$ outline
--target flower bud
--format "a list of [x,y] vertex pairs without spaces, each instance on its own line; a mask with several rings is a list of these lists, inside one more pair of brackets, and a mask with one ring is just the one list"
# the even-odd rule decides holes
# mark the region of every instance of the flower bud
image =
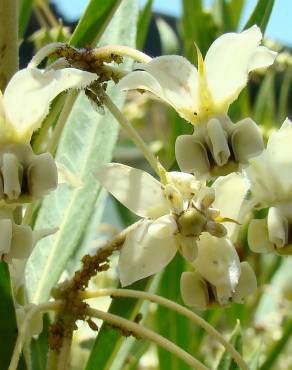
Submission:
[[197,210],[193,208],[190,208],[185,211],[178,219],[177,224],[178,222],[178,227],[182,235],[188,237],[197,237],[201,234],[205,227],[207,222],[206,218],[202,213]]

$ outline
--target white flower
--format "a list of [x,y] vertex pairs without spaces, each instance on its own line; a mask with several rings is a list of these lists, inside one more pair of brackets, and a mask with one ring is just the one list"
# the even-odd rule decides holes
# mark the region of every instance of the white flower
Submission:
[[97,178],[110,193],[133,212],[144,219],[134,230],[129,233],[121,250],[119,261],[120,280],[123,286],[128,285],[137,280],[158,272],[171,261],[178,249],[187,260],[192,261],[197,257],[197,240],[203,232],[207,232],[217,237],[223,237],[226,233],[226,228],[215,220],[219,217],[219,211],[211,207],[215,197],[214,189],[207,187],[195,180],[193,175],[175,172],[163,173],[166,180],[163,185],[146,172],[120,164],[111,163],[102,168],[96,173]]
[[[42,313],[38,313],[30,320],[27,333],[27,339],[28,339],[34,336],[37,336],[42,332],[43,328],[43,322]],[[18,305],[16,308],[16,316],[18,329],[21,330],[21,328],[24,322],[27,318],[27,314],[33,309],[37,306],[33,304],[30,304],[25,306]]]
[[250,248],[256,252],[269,252],[276,251],[281,254],[291,254],[291,241],[289,236],[291,231],[292,221],[292,149],[291,145],[292,141],[292,122],[287,118],[280,129],[271,134],[266,149],[258,156],[249,161],[250,165],[244,170],[251,184],[251,200],[258,209],[268,208],[268,213],[265,218],[252,220],[249,226],[248,235],[248,240]]
[[[260,153],[263,149],[263,143],[261,135],[255,123],[249,118],[234,125],[226,115],[230,105],[238,96],[247,83],[249,72],[256,69],[270,66],[274,61],[276,53],[263,46],[259,46],[262,36],[261,31],[256,25],[241,33],[228,33],[221,36],[210,46],[204,61],[198,50],[198,70],[188,61],[183,57],[175,55],[158,57],[146,64],[138,65],[139,70],[133,72],[123,78],[118,84],[121,89],[142,89],[150,91],[175,108],[178,113],[186,120],[197,126],[193,135],[185,135],[178,138],[176,144],[176,157],[181,170],[185,172],[193,172],[197,175],[207,175],[214,166],[220,168],[229,164],[229,167],[222,170],[228,173],[235,169],[228,163],[231,159],[237,163],[246,163],[251,156]],[[220,174],[225,174],[221,170]]]
[[96,79],[95,74],[71,68],[56,70],[51,69],[46,71],[35,68],[26,68],[16,73],[9,82],[5,90],[4,95],[0,95],[0,144],[21,143],[28,143],[33,132],[40,127],[43,120],[49,112],[50,104],[55,97],[62,92],[74,88],[82,88],[88,85]]

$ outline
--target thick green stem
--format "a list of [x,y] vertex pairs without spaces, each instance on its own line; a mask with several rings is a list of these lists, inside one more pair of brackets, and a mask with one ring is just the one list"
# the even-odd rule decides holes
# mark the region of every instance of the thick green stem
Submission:
[[10,79],[13,75],[18,69],[18,0],[0,0],[0,90],[3,92]]

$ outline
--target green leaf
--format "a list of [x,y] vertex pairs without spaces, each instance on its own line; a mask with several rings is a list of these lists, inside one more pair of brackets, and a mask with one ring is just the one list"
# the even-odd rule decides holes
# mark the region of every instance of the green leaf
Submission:
[[[117,138],[118,130],[117,124],[108,112],[103,115],[99,115],[82,92],[73,107],[65,127],[56,155],[56,160],[64,165],[82,181],[83,187],[73,188],[65,184],[59,186],[57,190],[45,198],[39,210],[35,224],[35,228],[58,226],[59,230],[56,234],[39,242],[29,259],[26,271],[27,288],[29,299],[34,302],[40,302],[48,299],[52,287],[56,284],[68,261],[78,248],[81,239],[94,211],[98,198],[103,199],[100,185],[96,181],[93,174],[98,167],[110,161],[113,149]],[[129,0],[125,0],[109,25],[101,42],[105,44],[116,43],[133,46],[136,38],[136,26],[135,22],[137,14],[137,4]],[[108,92],[121,107],[123,98],[117,95],[117,89],[113,88],[114,92]],[[127,16],[131,12],[131,17]]]
[[214,12],[213,11],[215,19],[216,18],[219,25],[222,33],[233,31],[235,31],[234,27],[233,26],[228,4],[226,0],[217,0],[215,1]]
[[256,98],[253,115],[255,122],[262,125],[267,128],[273,127],[275,121],[276,109],[275,86],[275,74],[273,70],[270,70],[265,76],[261,84]]
[[91,0],[88,4],[86,9],[77,26],[75,29],[70,41],[70,44],[79,47],[83,47],[89,43],[94,45],[98,42],[102,35],[105,29],[121,2],[121,0],[109,0],[105,1],[99,0]]
[[264,34],[271,15],[273,8],[274,4],[274,0],[258,0],[258,1],[250,17],[245,25],[243,29],[246,29],[256,24],[257,25],[259,26],[263,34]]
[[33,0],[22,0],[20,1],[19,10],[19,17],[18,24],[19,30],[18,28],[19,38],[22,39],[23,38],[31,15],[33,3]]
[[[218,365],[216,369],[219,370],[239,370],[238,366],[234,360],[231,356],[230,352],[225,349],[220,358]],[[229,341],[240,354],[242,354],[242,336],[241,332],[240,323],[238,320],[237,323],[232,333]]]
[[153,0],[147,0],[147,1],[142,11],[140,12],[139,17],[137,28],[137,32],[136,45],[137,49],[143,49],[143,48],[147,35],[150,22],[152,13],[152,6]]
[[163,18],[160,17],[156,19],[156,23],[160,39],[162,51],[162,54],[168,55],[173,54],[177,54],[179,49],[179,43],[178,38],[175,32],[172,28]]
[[[85,370],[109,370],[115,359],[115,357],[125,340],[125,339],[118,330],[112,328],[105,324],[103,324],[98,334],[86,366]],[[142,302],[138,300],[126,298],[114,298],[111,304],[108,312],[115,314],[128,319],[133,320],[139,311]],[[147,278],[134,283],[126,289],[143,290],[147,290],[151,284],[152,278]]]
[[[17,328],[15,312],[14,304],[12,295],[12,291],[10,283],[10,276],[8,266],[5,262],[0,262],[0,369],[8,369],[16,340],[17,336]],[[18,368],[18,370],[25,370],[26,368],[23,357],[21,356]]]
[[37,339],[32,338],[31,343],[31,358],[32,370],[46,370],[46,366],[48,350],[48,329],[50,322],[49,318],[47,314],[46,313],[43,317],[43,330],[41,334],[39,335]]
[[239,22],[241,18],[243,8],[245,4],[245,0],[230,0],[228,4],[229,8],[229,12],[234,30],[237,30],[238,28]]
[[291,96],[292,90],[291,84],[292,80],[292,67],[288,66],[286,70],[283,74],[282,84],[281,85],[279,97],[278,121],[278,124],[281,125],[287,116],[288,114],[289,96]]
[[[195,335],[195,328],[189,320],[175,312],[171,311],[163,306],[158,306],[156,317],[156,324],[158,333],[172,341],[185,350],[190,353],[194,353],[193,343],[193,339]],[[180,293],[180,278],[181,274],[185,269],[185,263],[181,256],[177,254],[170,264],[166,267],[163,273],[158,290],[158,294],[169,299],[182,304]],[[159,370],[190,370],[190,367],[183,362],[171,353],[168,352],[158,347],[159,365]]]

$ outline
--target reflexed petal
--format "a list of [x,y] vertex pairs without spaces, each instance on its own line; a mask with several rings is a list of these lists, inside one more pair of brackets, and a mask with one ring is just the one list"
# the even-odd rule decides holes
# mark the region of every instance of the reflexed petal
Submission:
[[237,123],[236,123],[234,131],[231,137],[231,141],[234,154],[235,158],[238,162],[243,164],[247,163],[249,158],[253,157],[261,153],[264,149],[264,144],[263,140],[262,135],[258,127],[252,119],[247,118]]
[[250,248],[253,252],[260,253],[270,253],[274,251],[274,247],[272,243],[270,242],[269,238],[267,222],[267,219],[255,219],[250,222],[248,229],[248,244]]
[[182,255],[187,261],[192,262],[194,261],[198,254],[198,249],[195,237],[187,237],[183,236],[180,234],[177,235],[177,240],[180,247],[180,250]]
[[206,282],[202,278],[198,273],[194,272],[183,272],[181,276],[180,287],[182,298],[185,304],[192,307],[196,307],[201,309],[205,309],[209,302],[209,296]]
[[197,175],[204,175],[208,174],[210,166],[206,150],[201,142],[200,142],[192,135],[182,135],[177,137],[175,145],[176,158],[181,171],[185,172],[194,173]]
[[184,199],[180,191],[172,184],[166,184],[164,190],[164,194],[167,200],[169,207],[172,212],[176,214],[180,214],[184,209]]
[[[212,206],[220,210],[220,215],[223,217],[229,218],[241,223],[246,215],[249,209],[249,202],[245,201],[245,197],[249,189],[249,184],[246,178],[242,174],[238,173],[233,173],[224,177],[220,177],[214,182],[212,186],[215,190],[215,200]],[[225,222],[224,225],[228,232],[228,237],[235,241],[237,230],[238,232],[239,226],[235,223],[229,222]]]
[[222,166],[227,163],[230,156],[230,151],[228,145],[226,132],[223,129],[218,119],[214,118],[208,121],[207,128],[208,137],[209,137],[211,145],[210,149],[213,155],[215,161],[218,166]]
[[[267,147],[268,159],[277,183],[275,186],[281,186],[282,193],[282,197],[286,195],[290,197],[292,196],[292,175],[291,177],[292,169],[292,145],[291,147],[292,139],[292,122],[288,119],[286,119],[281,128],[273,133],[271,135],[268,142]],[[268,173],[267,176],[271,176]]]
[[169,209],[166,201],[162,193],[161,184],[153,177],[144,171],[120,164],[116,163],[112,163],[102,167],[95,173],[96,177],[101,184],[118,200],[133,212],[139,216],[144,217],[150,217],[157,218],[164,214],[169,213]]
[[256,69],[260,68],[264,68],[269,66],[273,64],[277,55],[277,53],[271,50],[264,46],[258,46],[250,61],[249,68],[249,72]]
[[[28,333],[28,337],[31,337],[35,335],[39,335],[42,331],[43,327],[43,324],[42,313],[38,313],[31,318],[29,325]],[[16,313],[18,328],[20,329],[29,311],[35,307],[37,307],[33,304],[28,305],[24,307],[25,306],[20,306],[16,308]]]
[[[260,64],[260,57],[263,58],[263,55],[258,55],[263,52],[262,48],[258,53],[258,46],[262,37],[261,31],[256,25],[240,33],[228,33],[221,36],[213,42],[208,51],[205,58],[205,76],[208,87],[214,101],[217,106],[222,106],[227,108],[237,97],[244,86],[246,85],[249,71]],[[266,58],[262,63],[266,66],[268,62]]]
[[12,221],[9,219],[1,219],[0,222],[0,259],[2,254],[6,254],[9,253],[10,248],[11,244],[12,234]]
[[174,107],[184,118],[188,119],[188,115],[191,115],[195,112],[197,112],[198,92],[198,76],[196,68],[186,59],[184,57],[176,55],[172,55],[170,56],[162,56],[154,59],[146,64],[138,65],[138,68],[144,69],[147,72],[141,71],[134,71],[122,79],[121,80],[118,85],[122,89],[134,89],[141,88],[152,92],[163,100]]
[[281,247],[287,244],[288,234],[288,222],[286,218],[285,218],[277,207],[272,207],[269,209],[267,221],[268,229],[269,240],[274,244],[279,247]]
[[129,233],[123,246],[121,249],[119,260],[119,268],[120,278],[122,286],[126,286],[136,281],[156,273],[160,271],[172,260],[176,253],[177,249],[175,238],[173,236],[162,239],[154,238],[149,232],[149,228],[153,221],[146,220],[135,229]]
[[177,225],[175,220],[173,216],[171,215],[165,215],[161,217],[160,217],[152,222],[148,229],[149,234],[153,236],[154,238],[163,239],[174,235],[177,231]]
[[241,262],[240,267],[241,268],[239,281],[237,286],[233,295],[233,301],[237,303],[243,303],[243,298],[255,292],[257,288],[257,281],[255,273],[249,264],[249,263],[245,262]]
[[82,88],[88,85],[97,78],[95,74],[72,68],[57,70],[52,70],[45,71],[34,68],[26,68],[16,73],[8,84],[5,91],[3,100],[6,114],[9,122],[13,127],[20,139],[29,140],[33,131],[40,127],[42,120],[45,118],[49,111],[50,104],[57,95],[62,92],[72,88]]
[[193,263],[196,269],[208,282],[217,287],[227,287],[232,293],[237,285],[240,273],[240,264],[238,255],[231,241],[226,238],[219,238],[211,236],[207,233],[203,233],[197,242],[198,248],[198,256]]
[[32,250],[33,246],[33,233],[31,227],[26,225],[13,225],[13,229],[11,245],[10,254],[12,258],[20,259],[24,259],[28,258]]

